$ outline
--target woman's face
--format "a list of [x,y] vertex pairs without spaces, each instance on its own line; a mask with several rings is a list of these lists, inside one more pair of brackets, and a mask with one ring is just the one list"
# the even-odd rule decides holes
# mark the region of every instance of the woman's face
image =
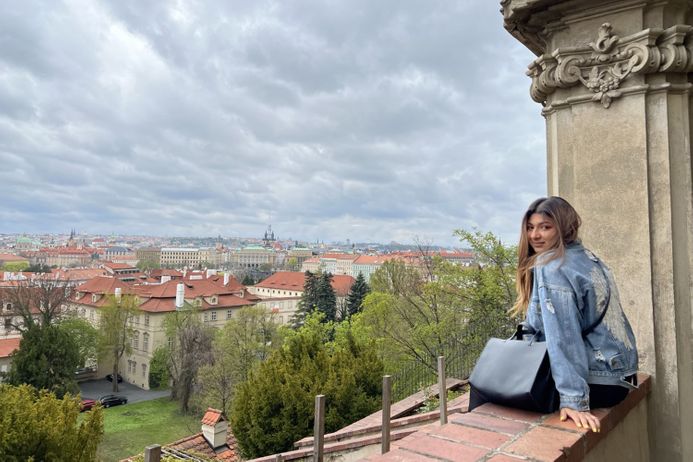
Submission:
[[542,214],[534,213],[530,217],[527,223],[527,237],[530,245],[534,250],[538,254],[554,248],[558,241],[558,232],[553,220]]

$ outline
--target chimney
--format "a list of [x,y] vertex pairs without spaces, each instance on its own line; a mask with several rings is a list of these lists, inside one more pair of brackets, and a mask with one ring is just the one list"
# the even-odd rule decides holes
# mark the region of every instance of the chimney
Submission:
[[185,286],[183,283],[179,283],[178,285],[177,283],[176,296],[176,300],[175,305],[177,310],[183,309],[184,303]]
[[230,276],[229,278],[229,273],[224,273],[224,286],[226,286],[229,284]]
[[118,287],[116,287],[114,292],[116,301],[120,304],[122,292],[122,288]]
[[202,419],[202,432],[204,437],[213,449],[216,449],[226,445],[227,441],[228,424],[221,411],[213,408],[208,408]]

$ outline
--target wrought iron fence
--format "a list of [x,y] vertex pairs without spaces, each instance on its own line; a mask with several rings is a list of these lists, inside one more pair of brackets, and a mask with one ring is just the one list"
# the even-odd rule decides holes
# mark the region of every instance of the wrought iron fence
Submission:
[[511,336],[516,326],[512,319],[494,320],[496,321],[482,320],[468,324],[464,332],[459,336],[444,344],[433,353],[428,355],[429,359],[428,364],[421,361],[411,361],[404,364],[396,371],[392,371],[392,397],[394,401],[400,400],[436,383],[437,379],[437,368],[436,363],[437,355],[445,356],[446,376],[450,378],[464,379],[468,378],[483,348],[490,337],[506,338]]

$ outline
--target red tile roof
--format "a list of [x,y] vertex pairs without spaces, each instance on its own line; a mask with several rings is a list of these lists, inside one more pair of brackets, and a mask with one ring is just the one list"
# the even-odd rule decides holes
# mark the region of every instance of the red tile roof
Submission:
[[213,461],[232,462],[236,462],[241,460],[238,454],[236,439],[229,428],[227,435],[227,447],[218,452],[214,450],[204,437],[201,432],[179,440],[173,443],[167,445],[164,447],[180,451],[199,454],[209,458]]
[[326,259],[329,258],[341,260],[354,260],[360,255],[354,254],[330,253],[326,253],[321,255],[318,257],[320,258]]
[[119,269],[132,269],[136,268],[136,267],[130,264],[122,263],[109,262],[105,262],[102,266],[110,268],[114,270]]
[[380,265],[396,257],[388,255],[360,255],[353,263],[356,265]]
[[108,274],[103,269],[91,268],[87,268],[83,269],[54,269],[50,274],[50,279],[63,280],[68,280],[72,281],[79,280],[86,280],[101,276],[105,276]]
[[[301,272],[277,272],[255,285],[255,287],[284,290],[298,291],[302,293],[305,283],[305,273]],[[353,277],[346,275],[334,275],[332,281],[332,286],[337,296],[345,296],[349,291],[355,280]]]
[[26,258],[12,254],[0,253],[0,261],[9,262],[27,262],[30,261]]
[[87,281],[76,288],[76,292],[81,292],[93,294],[115,294],[115,288],[121,288],[122,293],[134,293],[133,286],[117,278],[102,276],[98,276]]
[[[218,284],[210,280],[205,279],[201,280],[184,281],[185,291],[185,299],[191,300],[199,297],[203,297],[200,309],[220,309],[253,305],[257,297],[244,297],[247,292],[243,291],[244,298],[240,298],[241,291],[226,287],[222,284]],[[177,286],[182,281],[178,280],[172,280],[163,284],[135,286],[134,288],[141,297],[149,299],[140,305],[140,309],[151,312],[167,312],[176,310],[175,301]],[[205,299],[217,295],[217,304],[212,305]]]
[[22,338],[8,338],[6,339],[0,339],[0,358],[9,357],[15,350],[19,348],[19,344]]
[[216,409],[209,407],[208,408],[203,417],[201,421],[202,424],[205,425],[213,426],[222,420],[226,420],[223,415],[221,410]]

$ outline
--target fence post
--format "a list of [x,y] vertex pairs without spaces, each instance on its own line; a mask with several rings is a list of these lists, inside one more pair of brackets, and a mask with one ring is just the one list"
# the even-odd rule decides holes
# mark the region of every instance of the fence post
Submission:
[[284,459],[282,454],[280,453],[281,454],[277,454],[275,458],[275,462],[284,462]]
[[161,446],[157,444],[146,446],[144,453],[144,462],[160,462],[161,458]]
[[445,360],[444,356],[438,356],[438,373],[439,381],[438,379],[439,391],[440,415],[440,424],[443,425],[447,423],[447,390],[446,386],[445,365]]
[[323,462],[324,437],[324,425],[325,403],[325,395],[316,395],[315,400],[314,434],[314,439],[313,462]]
[[383,378],[382,405],[382,435],[381,454],[384,454],[390,451],[390,428],[391,406],[391,376],[386,374]]

